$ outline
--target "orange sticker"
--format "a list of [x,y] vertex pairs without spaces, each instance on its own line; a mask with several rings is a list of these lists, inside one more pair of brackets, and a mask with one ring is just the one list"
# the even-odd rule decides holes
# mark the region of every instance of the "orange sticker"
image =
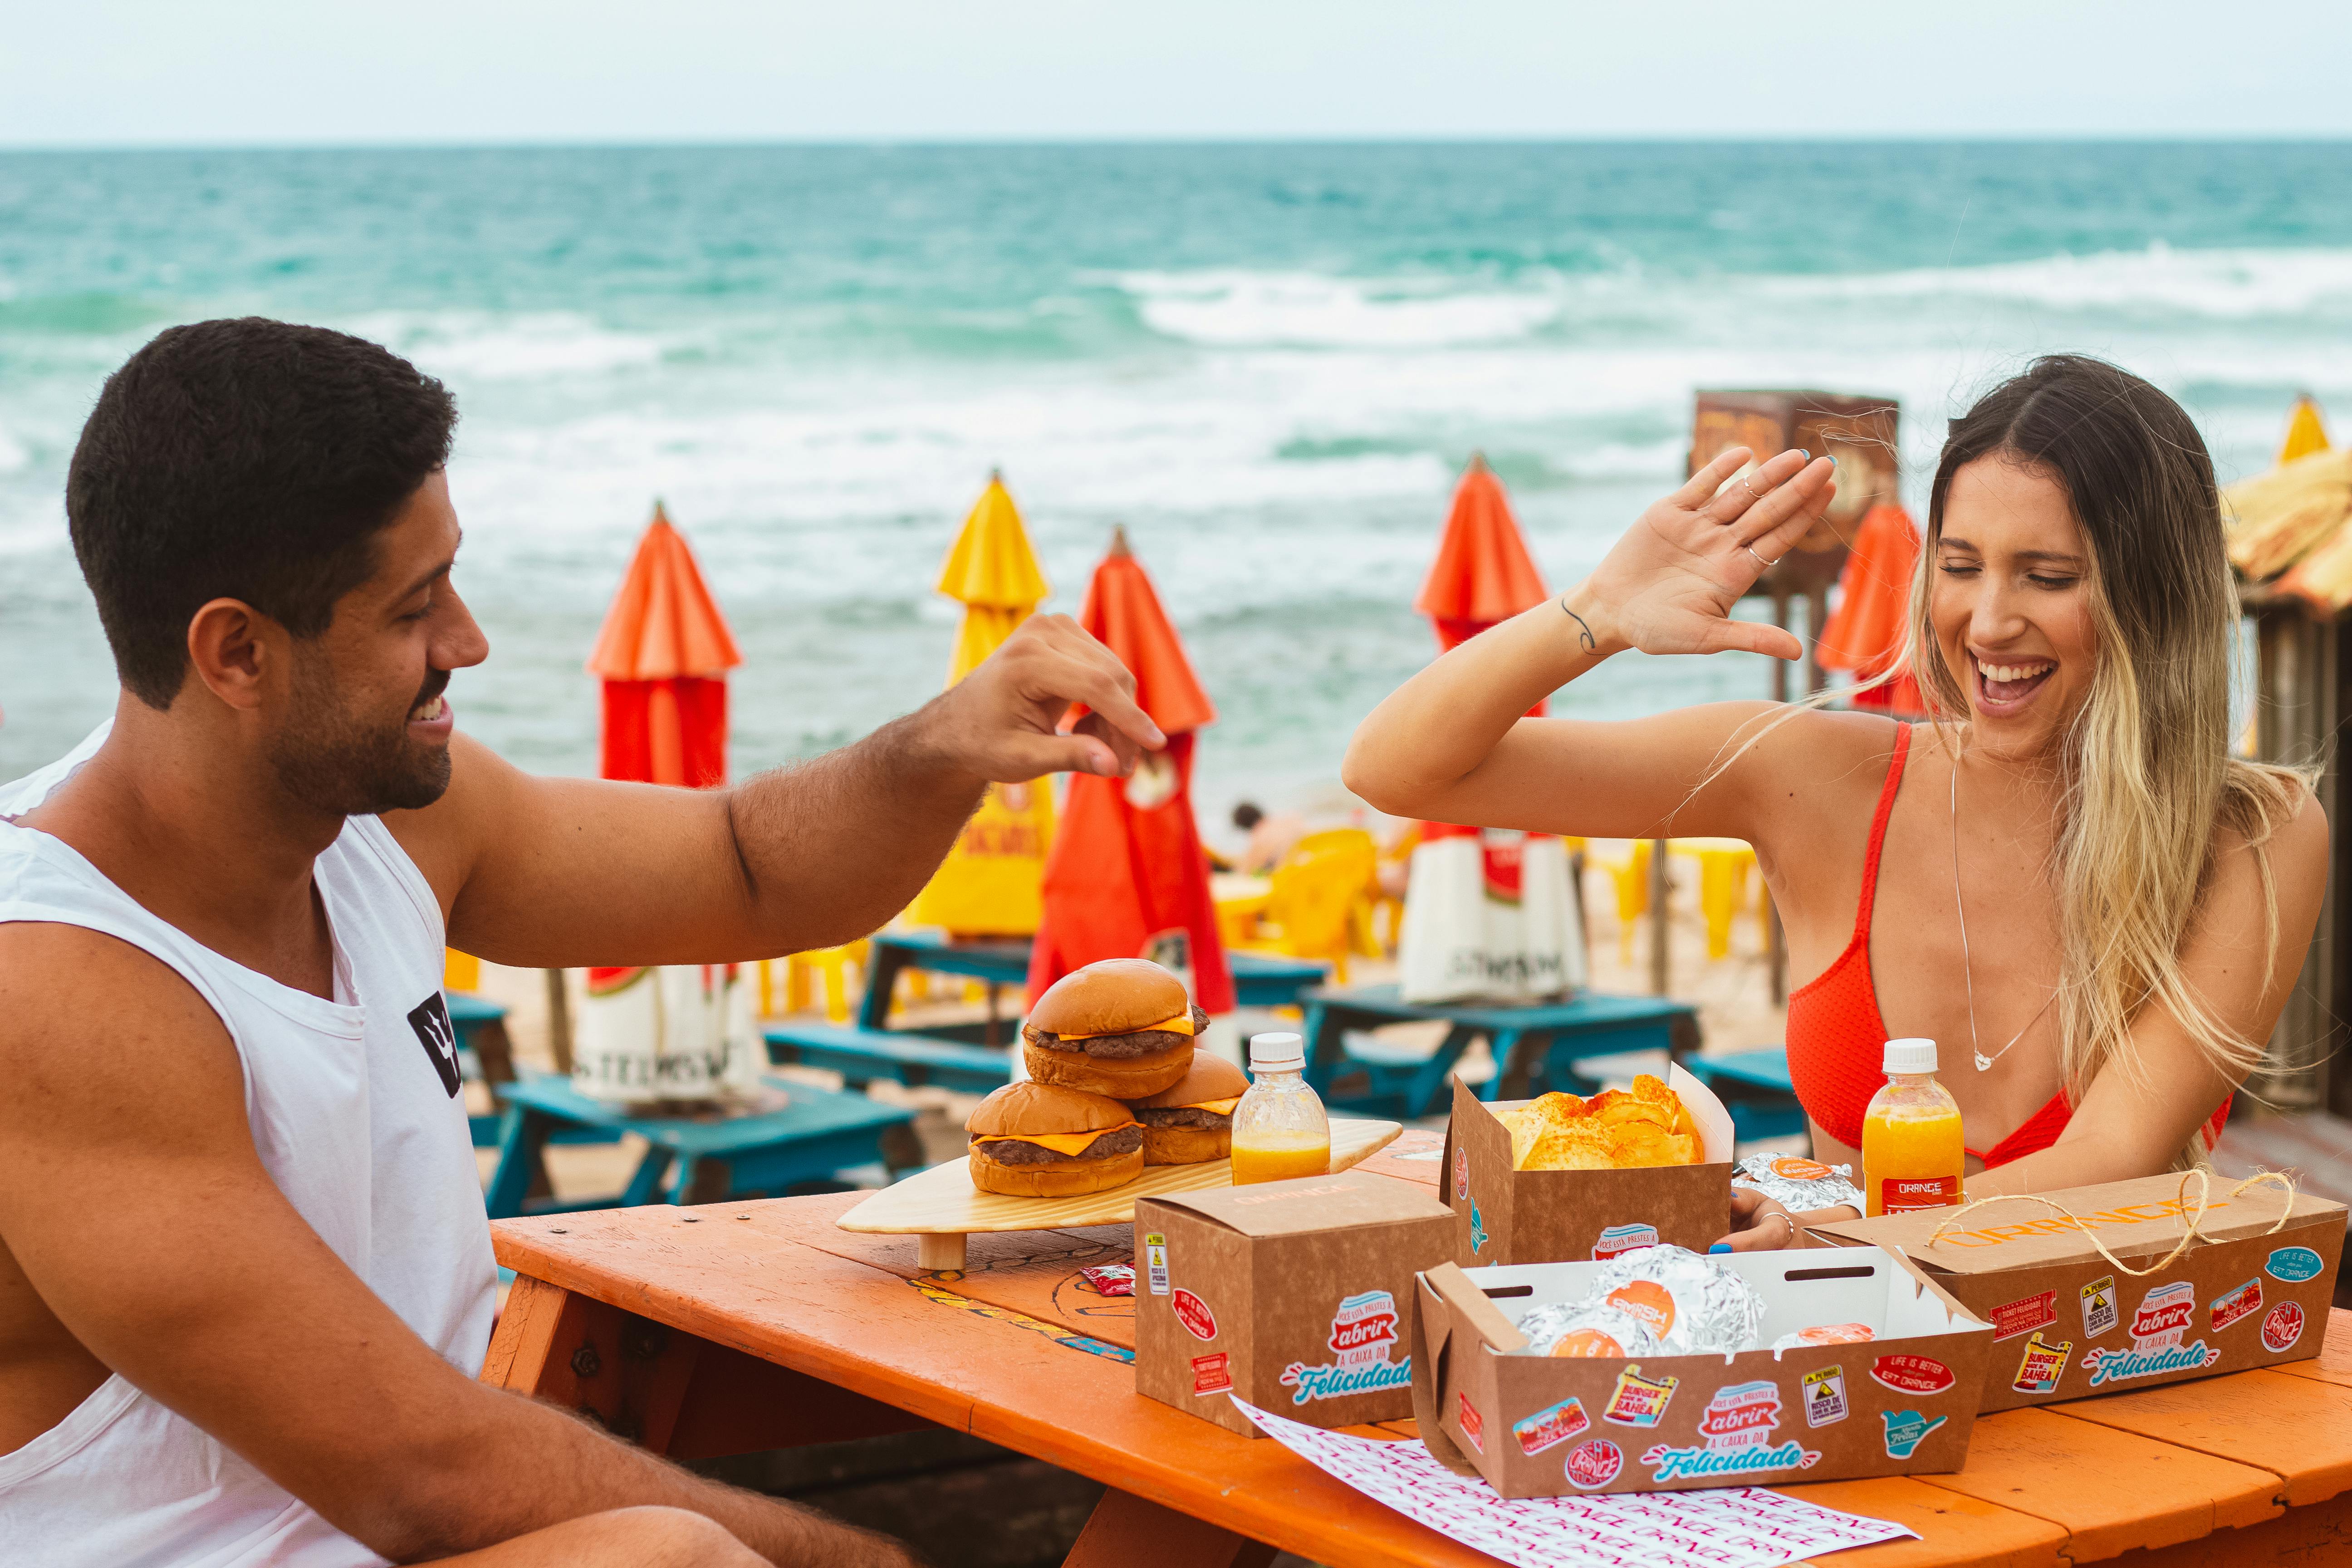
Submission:
[[1634,1279],[1614,1290],[1604,1300],[1646,1325],[1662,1340],[1670,1332],[1675,1321],[1676,1310],[1673,1297],[1663,1286],[1653,1280]]

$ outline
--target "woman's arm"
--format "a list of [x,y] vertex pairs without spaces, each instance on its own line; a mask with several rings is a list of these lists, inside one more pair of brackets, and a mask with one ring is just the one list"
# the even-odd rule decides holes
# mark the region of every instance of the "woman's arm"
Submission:
[[1615,652],[1630,647],[1654,654],[1706,653],[1738,648],[1794,659],[1802,647],[1785,629],[1731,619],[1731,605],[1805,532],[1833,492],[1832,460],[1787,451],[1717,493],[1749,454],[1737,447],[1719,456],[1679,490],[1648,509],[1589,579],[1566,594],[1462,644],[1401,687],[1358,728],[1342,769],[1347,785],[1373,806],[1395,815],[1568,833],[1621,836],[1737,829],[1716,822],[1701,826],[1675,814],[1743,725],[1760,717],[1767,704],[1719,704],[1616,725],[1520,719],[1528,709]]
[[[2163,1173],[2238,1083],[2216,1069],[2171,1013],[2150,1006],[2135,1021],[2131,1041],[2143,1070],[2111,1063],[2095,1077],[2061,1136],[2050,1148],[1967,1178],[1968,1197],[2035,1192]],[[2185,977],[2219,1023],[2246,1039],[2267,1041],[2298,976],[2318,918],[2328,863],[2328,825],[2317,801],[2306,795],[2299,811],[2262,847],[2275,885],[2277,950],[2268,951],[2269,920],[2257,851],[2241,840],[2222,849],[2209,895],[2180,955]]]

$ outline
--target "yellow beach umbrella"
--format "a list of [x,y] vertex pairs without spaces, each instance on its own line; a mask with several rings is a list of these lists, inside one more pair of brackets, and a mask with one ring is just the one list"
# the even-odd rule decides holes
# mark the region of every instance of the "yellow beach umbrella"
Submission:
[[[1028,935],[1035,933],[1042,915],[1040,883],[1054,829],[1054,802],[1049,780],[992,787],[933,879],[908,909],[908,920],[962,935]],[[1020,516],[1000,474],[992,471],[987,487],[967,518],[941,568],[936,590],[965,605],[950,663],[947,685],[951,687],[992,653],[1051,592]]]
[[2283,466],[2311,453],[2326,449],[2330,444],[2315,401],[2307,393],[2298,396],[2290,418],[2287,433],[2277,458],[2277,464]]

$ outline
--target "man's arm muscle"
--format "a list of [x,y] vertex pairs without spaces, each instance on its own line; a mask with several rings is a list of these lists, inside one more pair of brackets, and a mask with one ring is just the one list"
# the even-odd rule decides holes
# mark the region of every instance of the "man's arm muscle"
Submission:
[[[347,1532],[394,1560],[419,1560],[487,1546],[545,1525],[628,1504],[664,1504],[702,1512],[774,1561],[815,1565],[905,1562],[899,1548],[778,1502],[705,1482],[542,1405],[481,1386],[425,1346],[331,1250],[271,1182],[250,1142],[240,1061],[219,1019],[179,975],[141,950],[77,926],[0,923],[0,1079],[13,1087],[0,1100],[0,1233],[42,1304],[98,1360],[229,1446]],[[91,998],[103,998],[104,1035],[93,1037]]]

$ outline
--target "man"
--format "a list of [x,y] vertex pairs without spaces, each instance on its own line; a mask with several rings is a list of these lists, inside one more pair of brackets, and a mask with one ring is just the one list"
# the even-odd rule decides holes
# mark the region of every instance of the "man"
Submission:
[[[903,1548],[782,1503],[702,1481],[556,1410],[475,1383],[492,1321],[495,1274],[438,984],[443,942],[509,965],[645,964],[750,960],[848,940],[877,927],[920,887],[989,784],[1066,769],[1122,774],[1159,735],[1114,658],[1065,617],[1035,618],[953,690],[851,747],[712,793],[525,775],[454,731],[443,689],[488,650],[451,576],[460,534],[443,474],[456,411],[442,386],[373,343],[320,330],[248,319],[167,330],[108,380],[72,458],[67,515],[123,687],[111,725],[0,800],[0,1537],[10,1563],[342,1568],[395,1559],[507,1568],[560,1564],[905,1563]],[[1074,700],[1092,710],[1073,734],[1055,729]]]

